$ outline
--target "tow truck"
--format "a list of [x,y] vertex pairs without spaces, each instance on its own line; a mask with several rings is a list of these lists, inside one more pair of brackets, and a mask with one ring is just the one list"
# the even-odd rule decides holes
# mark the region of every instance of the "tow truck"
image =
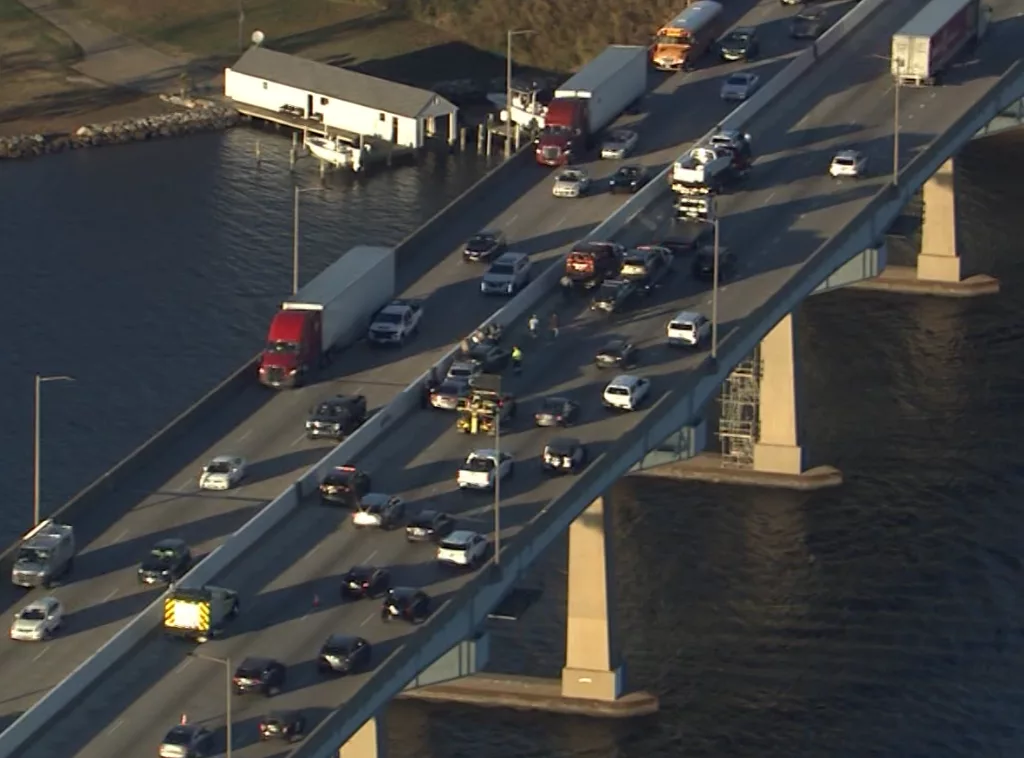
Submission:
[[172,589],[165,599],[163,628],[167,634],[192,640],[200,644],[222,635],[227,622],[237,617],[239,610],[238,594],[232,590],[211,586],[205,586],[195,589]]
[[500,378],[492,375],[483,374],[471,380],[469,395],[460,399],[458,407],[458,416],[456,424],[457,431],[470,434],[493,434],[495,430],[495,418],[502,426],[512,420],[516,414],[516,402],[513,395],[500,391]]
[[699,145],[690,150],[688,154],[673,164],[670,178],[672,190],[679,195],[700,196],[714,194],[723,190],[726,185],[745,176],[751,166],[751,152],[749,136],[734,130],[724,130],[713,135],[706,146]]

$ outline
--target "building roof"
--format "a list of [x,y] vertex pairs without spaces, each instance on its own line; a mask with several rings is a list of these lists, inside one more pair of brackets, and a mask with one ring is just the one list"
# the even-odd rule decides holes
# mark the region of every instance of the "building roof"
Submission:
[[455,105],[433,92],[375,77],[366,74],[271,50],[263,47],[254,46],[249,48],[231,68],[238,73],[304,90],[316,94],[376,109],[389,114],[411,118],[451,113],[457,110]]

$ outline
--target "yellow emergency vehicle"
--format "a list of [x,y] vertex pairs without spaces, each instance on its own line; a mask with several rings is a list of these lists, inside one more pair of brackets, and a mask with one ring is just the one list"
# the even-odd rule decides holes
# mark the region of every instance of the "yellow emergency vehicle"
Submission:
[[239,600],[236,592],[219,587],[205,586],[198,589],[172,589],[164,601],[164,629],[166,633],[203,643],[222,634],[226,622],[236,617],[239,611]]
[[493,434],[495,430],[495,419],[499,417],[503,427],[515,417],[516,403],[514,396],[500,391],[497,381],[489,383],[487,375],[482,375],[471,382],[469,395],[459,399],[456,427],[459,432],[473,434]]

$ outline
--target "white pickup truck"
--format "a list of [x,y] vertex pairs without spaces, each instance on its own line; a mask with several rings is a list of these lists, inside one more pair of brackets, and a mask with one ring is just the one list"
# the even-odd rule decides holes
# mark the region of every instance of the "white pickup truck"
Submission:
[[750,137],[735,130],[724,130],[712,136],[708,145],[697,146],[690,150],[688,154],[673,164],[670,181],[674,192],[684,195],[703,195],[718,192],[728,183],[744,176],[751,166],[751,154]]
[[394,300],[382,308],[373,318],[368,331],[368,339],[371,343],[386,345],[402,345],[409,339],[417,334],[424,311],[421,302],[409,300]]

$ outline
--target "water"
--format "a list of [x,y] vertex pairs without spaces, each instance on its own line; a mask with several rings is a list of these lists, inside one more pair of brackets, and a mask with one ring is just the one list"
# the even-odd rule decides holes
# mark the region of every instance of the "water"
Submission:
[[[1024,474],[1018,448],[1024,413],[1020,352],[1024,306],[1015,296],[1024,279],[1016,243],[1023,193],[1015,169],[1024,165],[1024,135],[975,144],[960,158],[960,210],[965,254],[1003,282],[1003,294],[970,302],[842,292],[809,301],[797,319],[805,371],[805,443],[813,462],[836,464],[847,474],[844,488],[814,495],[631,479],[616,490],[621,628],[632,682],[662,695],[662,713],[629,723],[402,703],[391,708],[390,733],[394,758],[675,758],[679,756],[814,758],[1019,756],[1024,745],[1022,561]],[[0,170],[5,251],[18,272],[5,280],[4,307],[21,330],[10,342],[14,363],[0,408],[9,509],[26,503],[32,371],[76,373],[78,385],[47,386],[47,498],[54,500],[80,486],[255,349],[269,309],[289,280],[289,198],[279,159],[257,176],[251,166],[252,134],[236,134],[68,156]],[[449,195],[471,178],[470,165],[441,172],[427,183],[413,170],[331,190],[347,202],[319,204],[312,192],[304,197],[309,271],[354,242],[399,237],[442,201],[433,182],[443,176]],[[536,572],[546,596],[515,629],[500,626],[492,646],[497,670],[556,675],[564,652],[564,546]],[[893,261],[907,260],[911,243],[894,243]],[[354,217],[363,228],[340,231]]]

